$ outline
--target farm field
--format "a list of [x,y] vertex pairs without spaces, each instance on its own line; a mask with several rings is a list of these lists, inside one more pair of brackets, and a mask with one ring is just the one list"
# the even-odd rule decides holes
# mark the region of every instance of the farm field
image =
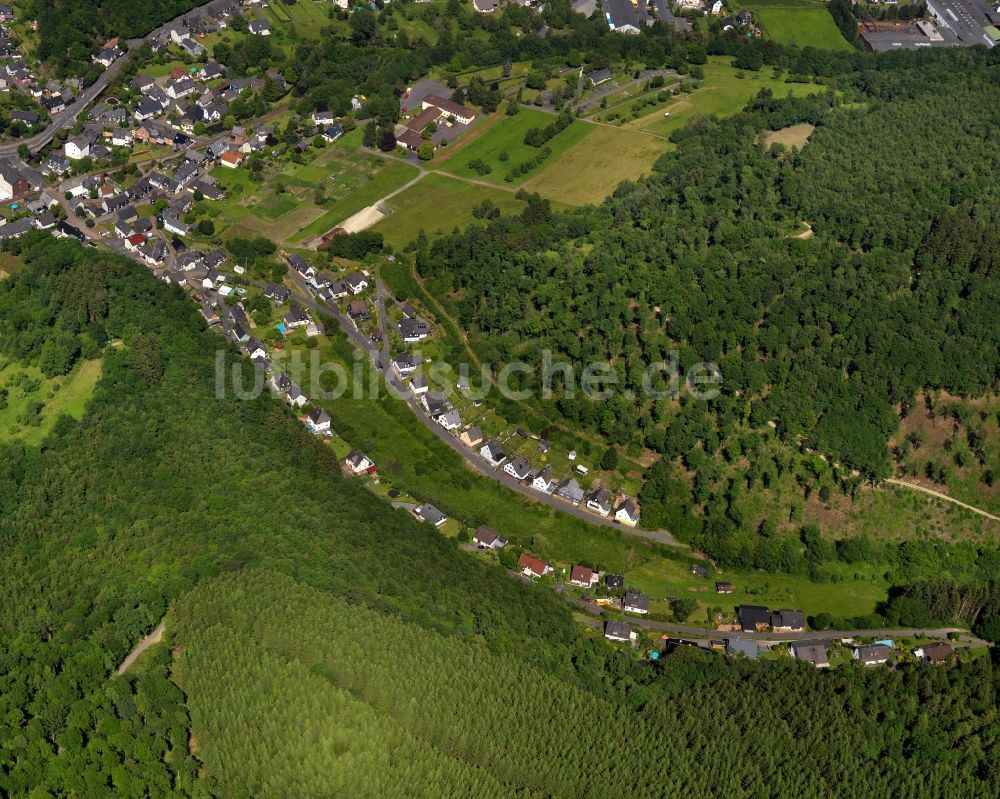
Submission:
[[5,406],[0,411],[0,440],[14,438],[31,445],[39,445],[52,428],[59,416],[65,414],[77,419],[81,418],[86,404],[102,372],[102,360],[98,358],[81,362],[69,375],[53,378],[45,378],[37,367],[27,367],[14,363],[4,365],[0,370],[0,389],[6,391]]
[[837,51],[849,51],[854,49],[841,33],[824,3],[807,0],[763,0],[759,3],[751,2],[746,5],[767,37],[780,44],[804,47],[808,46]]
[[525,189],[537,192],[546,198],[569,205],[581,205],[600,202],[624,180],[634,180],[645,174],[649,174],[655,161],[672,146],[667,140],[638,131],[600,126],[593,126],[592,132],[552,162],[524,184]]
[[390,215],[373,227],[375,231],[383,233],[386,243],[398,248],[415,239],[422,229],[428,237],[450,232],[456,227],[463,228],[477,221],[472,212],[474,208],[487,199],[504,214],[517,212],[525,205],[511,192],[468,183],[442,173],[430,174],[389,201],[388,206],[393,210]]
[[[744,71],[742,78],[737,77],[738,70],[731,66],[728,58],[711,57],[705,67],[705,79],[699,88],[692,93],[674,98],[648,115],[625,125],[661,135],[667,135],[679,128],[684,127],[694,116],[730,116],[740,111],[761,89],[771,89],[776,97],[801,96],[824,91],[828,88],[820,84],[787,83],[782,79],[773,78],[771,69],[764,68],[760,72]],[[670,117],[664,117],[664,111],[669,111]]]
[[[485,131],[451,154],[446,153],[445,160],[435,164],[442,170],[464,177],[468,177],[502,185],[519,185],[524,181],[525,175],[508,184],[504,179],[515,165],[538,155],[540,149],[525,144],[523,140],[527,131],[533,128],[546,126],[556,121],[556,116],[531,109],[522,108],[516,116],[500,118]],[[576,121],[546,143],[553,153],[540,165],[526,175],[536,174],[561,157],[563,153],[591,134],[595,127]],[[468,165],[477,159],[491,166],[490,174],[481,175]],[[507,153],[507,161],[501,160],[501,153]]]

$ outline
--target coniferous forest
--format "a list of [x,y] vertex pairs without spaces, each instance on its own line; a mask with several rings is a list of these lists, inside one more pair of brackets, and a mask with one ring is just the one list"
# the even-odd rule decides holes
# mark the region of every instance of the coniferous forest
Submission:
[[[0,355],[36,363],[54,340],[104,349],[105,372],[82,420],[62,419],[39,450],[7,442],[0,454],[0,543],[5,561],[0,601],[0,791],[10,796],[580,796],[828,796],[832,786],[864,796],[897,791],[959,797],[992,796],[1000,770],[997,743],[997,677],[989,658],[939,669],[911,663],[894,670],[849,668],[825,674],[792,662],[748,663],[682,653],[649,665],[579,629],[556,594],[511,578],[341,478],[335,458],[276,401],[217,399],[212,366],[221,340],[203,329],[193,303],[130,262],[37,233],[15,245],[25,265],[0,287]],[[166,616],[167,644],[152,649],[142,667],[121,677],[110,676],[132,646]]]

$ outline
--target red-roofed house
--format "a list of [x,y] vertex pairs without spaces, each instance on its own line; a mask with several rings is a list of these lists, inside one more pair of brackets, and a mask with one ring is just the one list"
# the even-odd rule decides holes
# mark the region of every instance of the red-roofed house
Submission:
[[526,553],[523,553],[518,560],[518,567],[523,575],[534,578],[538,578],[543,576],[552,572],[553,568],[537,558]]
[[574,565],[571,571],[570,584],[585,588],[589,588],[598,582],[598,577],[593,570],[587,567],[579,565]]
[[237,168],[245,157],[243,153],[239,151],[227,151],[221,155],[220,160],[221,165],[228,168]]
[[144,235],[139,232],[128,237],[125,241],[125,247],[131,251],[136,251],[145,243],[146,239]]

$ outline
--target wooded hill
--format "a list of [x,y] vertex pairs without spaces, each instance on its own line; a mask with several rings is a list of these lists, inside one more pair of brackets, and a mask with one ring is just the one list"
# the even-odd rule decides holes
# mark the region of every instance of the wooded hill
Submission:
[[[625,446],[649,448],[685,469],[719,459],[725,445],[748,435],[770,435],[769,423],[787,444],[809,446],[869,478],[886,477],[890,467],[887,439],[899,424],[894,405],[912,401],[920,388],[941,388],[958,395],[978,395],[994,389],[1000,376],[997,207],[1000,160],[989,134],[1000,121],[1000,108],[990,100],[1000,71],[994,55],[966,52],[919,61],[887,60],[881,70],[850,71],[833,82],[855,102],[847,106],[834,94],[781,100],[765,92],[736,117],[721,121],[706,119],[672,135],[678,150],[661,157],[649,179],[621,187],[601,207],[553,214],[544,202],[534,202],[518,217],[508,217],[418,247],[417,266],[433,294],[449,302],[483,361],[500,364],[519,359],[540,367],[543,347],[578,366],[608,361],[619,379],[614,398],[602,401],[562,395],[538,404],[547,416],[591,429]],[[703,361],[718,363],[723,375],[720,397],[710,401],[650,401],[641,383],[645,366],[666,360],[676,349],[683,369]],[[725,478],[681,503],[699,519],[687,527],[692,540],[717,555],[721,546],[699,537],[706,519],[732,532],[741,522],[728,514]],[[763,133],[797,123],[814,124],[816,130],[801,152],[763,146]],[[775,463],[755,461],[748,450],[750,474],[775,476]],[[523,381],[537,390],[540,369]],[[811,224],[811,239],[796,235]],[[516,421],[516,404],[504,410]]]
[[[104,373],[82,421],[61,420],[39,450],[6,443],[0,451],[0,717],[0,792],[14,796],[329,796],[333,789],[354,795],[615,796],[827,796],[832,782],[862,796],[899,789],[958,797],[990,796],[1000,772],[995,738],[997,677],[991,661],[982,658],[953,668],[845,669],[828,675],[795,663],[739,663],[712,656],[672,656],[651,666],[577,627],[556,594],[513,579],[341,478],[336,460],[277,400],[215,398],[213,363],[222,339],[204,330],[194,303],[129,261],[35,233],[13,245],[27,265],[0,286],[0,354],[38,364],[51,341],[106,344]],[[168,638],[123,678],[109,677],[126,652],[167,613]]]

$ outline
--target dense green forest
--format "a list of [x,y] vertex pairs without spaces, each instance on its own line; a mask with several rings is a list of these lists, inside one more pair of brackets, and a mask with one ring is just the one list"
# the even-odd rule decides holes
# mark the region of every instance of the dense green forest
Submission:
[[[724,556],[724,538],[741,527],[726,498],[728,474],[712,483],[712,464],[749,458],[748,483],[773,481],[785,469],[779,461],[755,459],[753,437],[775,434],[790,444],[812,447],[870,479],[890,473],[889,437],[899,424],[895,406],[912,402],[918,390],[929,386],[967,397],[995,390],[1000,376],[997,208],[1000,160],[989,133],[1000,123],[1000,108],[991,100],[1000,70],[993,55],[967,51],[936,58],[887,60],[883,71],[851,73],[833,82],[853,103],[834,94],[785,100],[763,93],[741,114],[727,120],[702,119],[673,135],[677,150],[662,157],[647,180],[622,186],[601,207],[553,214],[543,202],[534,202],[521,214],[417,246],[417,267],[435,296],[447,299],[484,361],[499,365],[520,359],[537,368],[522,381],[539,396],[543,348],[577,366],[608,362],[619,380],[613,398],[599,401],[566,391],[557,373],[555,397],[535,402],[547,415],[592,429],[623,445],[648,448],[664,456],[652,481],[682,486],[680,531],[714,555]],[[711,401],[650,399],[641,382],[647,365],[667,360],[676,351],[682,370],[706,360],[722,368],[721,395]],[[817,126],[802,150],[762,146],[763,133],[796,123]],[[654,484],[644,510],[659,513],[667,494]],[[797,236],[804,223],[811,226],[811,238]],[[685,472],[696,473],[694,487],[682,478]]]
[[[0,600],[0,792],[14,796],[327,796],[338,790],[352,795],[559,796],[778,795],[825,796],[831,779],[863,795],[900,788],[958,797],[990,796],[998,773],[996,675],[988,658],[941,670],[912,664],[895,671],[846,669],[827,675],[793,663],[754,664],[679,655],[652,666],[578,628],[555,593],[514,580],[341,478],[334,457],[275,400],[215,398],[213,361],[222,340],[203,329],[195,304],[129,261],[35,233],[12,245],[26,265],[0,286],[0,355],[38,366],[57,341],[69,364],[86,349],[103,346],[105,371],[82,421],[61,420],[40,449],[5,443],[0,454],[0,547],[5,565]],[[109,676],[124,655],[166,614],[169,638],[123,678]],[[929,605],[938,592],[917,586],[900,598],[901,612],[941,613],[971,595],[963,588]],[[976,608],[997,605],[986,591]]]

